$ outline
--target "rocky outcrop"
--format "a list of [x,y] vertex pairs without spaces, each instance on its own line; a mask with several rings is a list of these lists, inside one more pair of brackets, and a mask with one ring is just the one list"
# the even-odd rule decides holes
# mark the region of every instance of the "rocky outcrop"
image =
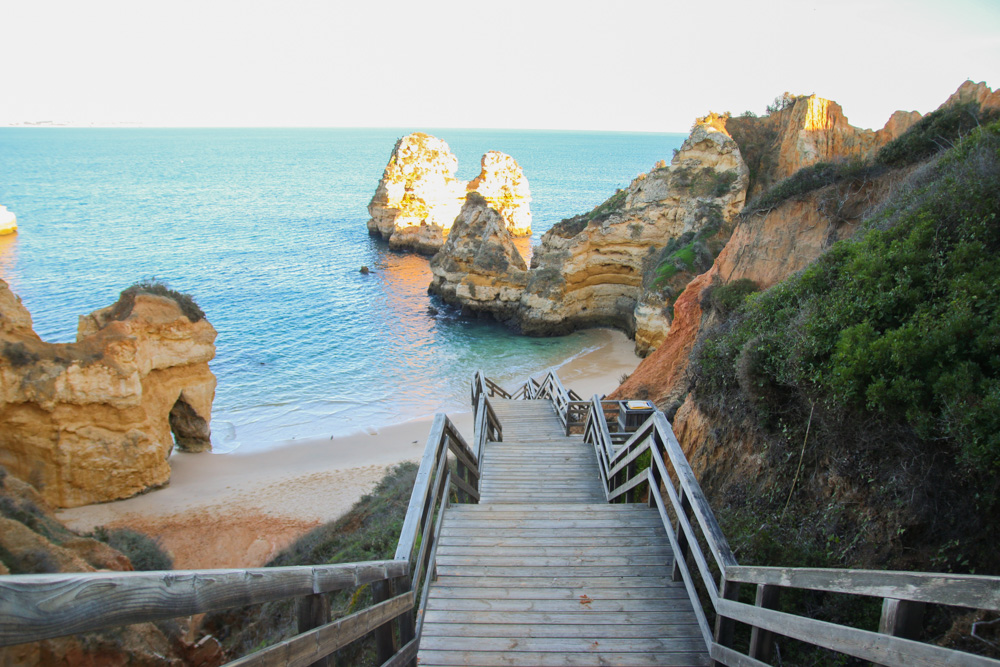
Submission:
[[17,476],[33,481],[47,501],[62,508],[122,498],[168,483],[170,472],[168,457],[175,444],[186,451],[202,451],[210,448],[210,416],[216,381],[207,363],[214,357],[215,330],[203,317],[172,297],[127,290],[117,304],[80,318],[76,343],[52,344],[42,341],[32,329],[30,315],[4,281],[0,280],[0,463]]
[[369,233],[389,241],[390,247],[397,250],[409,250],[432,255],[442,247],[469,191],[475,191],[484,196],[505,219],[508,229],[516,236],[531,235],[530,191],[522,170],[510,156],[492,150],[482,157],[480,176],[467,183],[456,179],[457,160],[445,142],[425,133],[413,133],[398,140],[368,208],[371,218],[367,224]]
[[543,236],[541,247],[533,257],[529,282],[521,301],[520,327],[529,334],[556,334],[587,326],[611,325],[633,332],[634,314],[647,266],[668,242],[686,233],[718,228],[739,211],[745,199],[748,175],[737,145],[728,134],[708,122],[698,122],[668,167],[660,167],[635,179],[631,185],[591,212],[559,223]]
[[468,313],[488,313],[502,321],[510,321],[515,318],[528,277],[526,264],[514,244],[505,219],[484,197],[476,192],[471,191],[441,251],[432,258],[430,265],[433,276],[428,292],[439,296],[447,303],[458,306]]
[[1000,89],[994,91],[984,82],[974,83],[970,79],[961,84],[958,89],[938,108],[943,108],[971,102],[977,102],[982,110],[991,110],[1000,111]]
[[844,182],[818,190],[804,197],[787,201],[772,210],[739,219],[728,242],[709,270],[692,280],[676,300],[673,309],[673,319],[667,335],[656,349],[610,397],[648,398],[669,411],[677,406],[690,387],[687,372],[690,355],[697,341],[716,321],[713,314],[703,308],[707,290],[741,279],[751,280],[761,289],[766,289],[806,267],[836,241],[850,236],[867,213],[891,195],[911,170],[898,170],[867,182]]
[[0,205],[0,235],[11,234],[17,232],[17,227],[16,216],[4,206]]
[[883,128],[877,131],[851,126],[838,103],[814,95],[796,97],[787,93],[782,100],[783,107],[763,117],[747,116],[724,118],[723,125],[740,146],[743,155],[754,174],[748,197],[754,197],[803,168],[822,162],[831,162],[852,159],[864,160],[873,157],[881,147],[904,132],[923,116],[918,112],[896,111]]
[[530,209],[531,194],[529,186],[521,168],[511,156],[497,151],[489,151],[481,158],[481,173],[467,185],[468,192],[478,192],[502,218],[508,232],[515,237],[531,236],[532,217]]

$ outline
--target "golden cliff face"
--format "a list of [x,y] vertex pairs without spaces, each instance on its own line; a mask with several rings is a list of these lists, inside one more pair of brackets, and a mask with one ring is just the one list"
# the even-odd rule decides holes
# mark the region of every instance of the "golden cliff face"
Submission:
[[584,326],[607,324],[633,326],[634,311],[641,291],[645,265],[669,240],[690,231],[696,231],[735,214],[744,205],[748,176],[737,145],[726,133],[707,123],[698,123],[668,167],[662,167],[636,178],[625,192],[617,194],[607,213],[579,217],[562,222],[543,236],[541,247],[533,257],[531,277],[521,302],[520,325],[528,333],[561,333]]
[[526,178],[514,159],[503,153],[491,150],[482,157],[480,175],[468,183],[455,179],[458,161],[445,142],[425,133],[415,133],[402,138],[397,142],[368,208],[371,218],[367,224],[369,233],[389,241],[390,247],[397,250],[408,250],[432,255],[440,249],[462,207],[468,192],[475,191],[484,196],[505,219],[510,230],[515,236],[526,236],[531,234],[530,191]]
[[167,458],[175,443],[190,452],[210,449],[210,416],[216,381],[207,364],[214,356],[215,329],[204,319],[192,323],[173,299],[138,293],[130,313],[118,320],[112,316],[113,306],[80,318],[77,343],[47,344],[32,331],[30,315],[4,282],[0,283],[0,465],[37,486],[47,501],[62,508],[127,497],[167,482],[171,471]]
[[8,234],[14,234],[17,230],[16,216],[4,206],[0,205],[0,236]]
[[514,320],[528,276],[526,263],[515,246],[503,216],[481,195],[471,191],[442,249],[429,263],[433,276],[428,292],[439,295],[446,303],[458,306],[471,313],[488,313],[502,321]]

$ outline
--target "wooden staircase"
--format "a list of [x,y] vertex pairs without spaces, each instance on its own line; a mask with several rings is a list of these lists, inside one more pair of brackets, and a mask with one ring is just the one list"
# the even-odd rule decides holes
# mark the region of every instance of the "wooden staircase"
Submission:
[[437,580],[431,584],[418,657],[419,665],[708,665],[708,653],[683,583],[670,580],[673,557],[658,511],[643,505],[607,505],[594,449],[579,436],[567,437],[550,401],[493,399],[493,407],[504,427],[502,442],[488,442],[481,461],[480,504],[452,505],[445,514],[436,557]]

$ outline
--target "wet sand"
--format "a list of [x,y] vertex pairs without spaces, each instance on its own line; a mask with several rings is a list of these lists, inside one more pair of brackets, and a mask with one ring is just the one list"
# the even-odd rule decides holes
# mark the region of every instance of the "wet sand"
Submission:
[[[238,450],[228,454],[176,454],[171,457],[172,477],[168,486],[125,500],[64,510],[57,515],[74,530],[89,531],[96,526],[129,527],[157,537],[174,559],[175,569],[260,566],[309,529],[342,516],[361,496],[371,491],[389,468],[403,461],[419,461],[434,417],[430,417],[337,438],[302,440],[279,444],[268,450],[242,453]],[[622,374],[632,372],[640,360],[633,354],[633,343],[621,333],[607,330],[601,347],[562,364],[557,371],[564,384],[585,398],[614,391]],[[461,434],[471,441],[472,413],[449,414]]]

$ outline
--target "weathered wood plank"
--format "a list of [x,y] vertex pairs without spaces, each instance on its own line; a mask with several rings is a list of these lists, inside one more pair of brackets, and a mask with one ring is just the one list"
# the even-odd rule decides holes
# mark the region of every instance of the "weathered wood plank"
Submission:
[[[687,599],[684,587],[680,584],[670,588],[662,587],[640,588],[607,588],[577,587],[555,588],[551,587],[525,588],[514,587],[504,588],[494,588],[471,586],[448,587],[437,584],[434,586],[435,600],[439,603],[445,600],[455,599],[484,600],[524,600],[567,601],[584,604],[587,599],[595,601],[658,600],[674,601]],[[676,603],[671,603],[673,607],[677,607]]]
[[[675,584],[669,577],[594,576],[568,577],[557,575],[548,579],[548,585],[558,588],[588,587],[595,588],[624,588],[664,586]],[[538,578],[524,579],[510,578],[498,576],[480,576],[474,585],[485,587],[512,587],[534,588],[538,586]],[[444,586],[459,586],[468,584],[474,578],[466,576],[450,576],[441,574],[437,581],[437,585]]]
[[759,583],[788,587],[889,598],[1000,611],[1000,578],[976,575],[836,569],[735,566],[726,570],[729,580],[747,583]]
[[656,556],[641,555],[631,556],[626,555],[608,556],[537,556],[533,555],[509,556],[463,556],[439,553],[437,559],[438,566],[529,567],[595,567],[656,566],[669,567],[671,560]]
[[[663,559],[672,559],[672,551],[665,546],[656,544],[651,541],[648,545],[640,546],[590,546],[592,545],[566,547],[534,545],[531,551],[531,557],[597,557],[627,555],[632,556],[653,556]],[[461,545],[439,545],[439,556],[517,556],[525,553],[523,547],[497,546],[477,546],[465,544]]]
[[508,653],[515,652],[553,652],[558,653],[613,652],[634,652],[638,653],[675,651],[682,652],[708,651],[700,638],[677,637],[651,638],[645,637],[620,639],[616,638],[605,638],[598,641],[584,637],[520,637],[513,641],[504,637],[455,637],[426,636],[421,638],[421,649],[430,651],[435,650],[465,651],[474,650],[484,651],[491,650]]
[[412,608],[415,594],[411,591],[365,609],[346,617],[299,635],[227,664],[227,667],[269,667],[273,665],[282,665],[288,667],[304,667],[362,637],[381,625]]
[[227,570],[26,575],[0,576],[0,645],[9,645],[127,624],[171,618],[353,587],[378,580],[402,575],[408,571],[408,564],[390,560],[356,564]]
[[[439,622],[469,623],[474,622],[522,622],[529,623],[546,621],[537,614],[575,614],[574,618],[576,623],[659,623],[669,621],[698,626],[685,598],[636,600],[595,599],[585,593],[572,600],[531,599],[487,597],[465,599],[461,598],[435,598],[428,602],[428,611],[441,612],[457,612],[452,617],[432,616]],[[600,615],[604,620],[587,620]],[[627,619],[620,614],[633,614]],[[496,614],[489,617],[483,614]]]
[[522,652],[515,654],[506,654],[502,652],[462,651],[420,651],[420,667],[453,666],[505,667],[509,666],[554,667],[570,666],[577,667],[642,667],[646,666],[665,667],[681,666],[686,667],[695,667],[709,664],[707,652],[676,653],[672,652],[660,653],[619,653],[605,652],[585,654],[535,653]]
[[499,624],[479,623],[433,624],[426,626],[423,637],[477,637],[500,638],[580,638],[603,639],[656,638],[693,638],[701,640],[700,632],[695,624],[661,623],[642,625],[629,623],[609,624],[549,624],[511,623]]
[[842,653],[890,667],[939,667],[943,665],[961,665],[965,667],[998,667],[1000,661],[884,634],[858,629],[753,606],[719,598],[718,612],[739,622],[748,623],[772,632],[820,646]]
[[[516,610],[479,612],[467,611],[440,610],[428,608],[425,627],[436,623],[455,624],[471,623],[500,624],[518,624],[539,625],[543,624],[590,625],[606,625],[617,626],[626,624],[643,625],[655,625],[663,622],[665,611],[637,611],[607,612],[591,611],[569,612],[560,610],[544,611],[522,611]],[[683,624],[694,628],[698,635],[701,646],[705,645],[692,615],[689,612]]]
[[[438,564],[437,570],[439,576],[484,577],[488,576],[507,577],[545,578],[552,577],[553,571],[544,567],[492,566],[477,566],[469,565],[455,566]],[[603,566],[572,566],[560,567],[558,571],[560,578],[584,577],[655,578],[658,573],[669,572],[669,567],[665,564],[661,566],[637,566],[625,567]]]
[[417,537],[417,532],[424,519],[431,492],[431,476],[437,467],[436,462],[444,445],[443,441],[447,418],[444,414],[438,414],[435,418],[429,435],[414,484],[397,547],[394,559],[408,561],[412,556]]

